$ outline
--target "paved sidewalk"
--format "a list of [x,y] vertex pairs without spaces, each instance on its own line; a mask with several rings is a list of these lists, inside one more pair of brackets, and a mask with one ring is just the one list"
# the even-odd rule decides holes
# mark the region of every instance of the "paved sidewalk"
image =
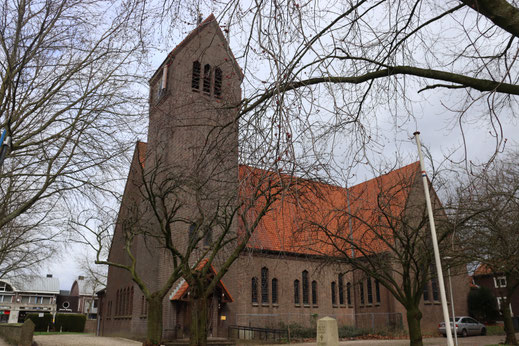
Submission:
[[[500,336],[474,336],[463,338],[458,338],[458,346],[484,346],[498,344],[505,341],[505,335]],[[347,346],[351,345],[356,346],[378,346],[376,345],[385,346],[409,346],[409,340],[352,340],[350,341],[342,341],[338,344],[341,346]],[[437,338],[423,338],[424,346],[443,346],[447,345],[447,339],[443,337],[439,337]],[[314,341],[313,343],[308,343],[292,344],[289,346],[304,346],[317,345]],[[515,335],[519,338],[519,332]]]
[[39,346],[71,346],[75,345],[82,346],[131,346],[142,345],[142,343],[137,341],[122,338],[112,337],[99,337],[92,334],[67,334],[61,335],[57,334],[55,335],[38,335],[34,337],[34,341],[36,341]]

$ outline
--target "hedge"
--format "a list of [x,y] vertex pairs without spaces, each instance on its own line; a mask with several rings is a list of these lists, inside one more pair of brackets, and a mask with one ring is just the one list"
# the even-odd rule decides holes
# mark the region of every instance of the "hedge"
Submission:
[[25,320],[30,319],[35,325],[35,331],[40,331],[45,332],[49,329],[50,331],[52,328],[52,321],[53,317],[51,313],[45,313],[44,312],[43,317],[39,317],[39,313],[30,313],[26,315]]
[[65,332],[83,332],[85,327],[86,320],[86,316],[82,314],[63,314],[57,313],[55,321],[55,330]]

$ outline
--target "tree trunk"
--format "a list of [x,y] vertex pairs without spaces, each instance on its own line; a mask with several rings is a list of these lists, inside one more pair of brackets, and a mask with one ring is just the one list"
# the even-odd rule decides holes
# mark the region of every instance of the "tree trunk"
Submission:
[[422,334],[421,329],[420,323],[421,323],[422,314],[418,306],[412,306],[407,309],[407,321],[408,325],[410,342],[410,346],[423,346]]
[[208,305],[207,298],[194,298],[191,302],[192,306],[191,313],[192,318],[190,328],[190,345],[205,346],[207,345],[208,313]]
[[504,300],[502,300],[502,309],[504,324],[504,328],[506,335],[505,345],[518,345],[517,342],[515,335],[515,332],[511,315],[508,299]]
[[147,300],[148,305],[147,326],[147,337],[145,343],[142,345],[149,346],[156,345],[160,345],[162,337],[162,311],[163,313],[162,297],[152,296],[151,300]]

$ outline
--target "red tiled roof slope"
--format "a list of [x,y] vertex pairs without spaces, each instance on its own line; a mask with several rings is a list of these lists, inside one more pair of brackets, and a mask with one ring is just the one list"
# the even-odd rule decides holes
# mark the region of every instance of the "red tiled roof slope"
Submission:
[[[266,199],[274,194],[274,202],[268,209],[267,213],[262,217],[247,246],[252,249],[303,254],[337,254],[337,245],[342,248],[348,247],[345,241],[331,242],[323,229],[334,232],[345,239],[352,236],[355,242],[374,252],[386,251],[391,234],[385,235],[381,232],[373,233],[369,225],[378,224],[385,226],[390,222],[398,223],[405,211],[409,194],[414,181],[420,171],[419,161],[354,186],[348,189],[315,181],[298,178],[289,175],[276,173],[243,165],[239,165],[240,201],[248,200],[251,208],[246,218],[252,223],[263,208]],[[146,143],[138,141],[137,146],[140,164],[144,165],[146,150]],[[240,231],[245,232],[245,225],[240,220]],[[386,215],[381,219],[381,209]],[[354,215],[351,219],[351,232],[349,214]],[[380,229],[389,229],[389,227],[378,227]]]
[[[379,227],[376,234],[370,230],[369,225],[400,221],[405,211],[407,200],[416,176],[420,172],[419,163],[416,162],[347,189],[314,181],[292,178],[292,186],[282,193],[270,207],[268,212],[262,218],[249,243],[249,248],[302,254],[329,255],[338,254],[336,245],[344,249],[347,242],[340,240],[350,238],[350,210],[352,215],[351,222],[352,235],[355,242],[372,252],[385,251],[392,234],[384,234],[390,227]],[[240,180],[243,185],[250,173],[262,171],[245,166],[240,166]],[[260,200],[255,208],[256,212],[251,217],[257,216],[263,206]],[[338,235],[333,243],[325,231]],[[386,217],[380,219],[380,210],[384,210]]]
[[490,275],[492,274],[492,270],[486,265],[484,264],[480,264],[475,271],[473,276],[479,276]]

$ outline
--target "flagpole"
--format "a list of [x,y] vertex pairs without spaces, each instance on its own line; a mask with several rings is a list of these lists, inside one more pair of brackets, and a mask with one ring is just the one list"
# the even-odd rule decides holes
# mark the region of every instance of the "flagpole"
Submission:
[[440,293],[443,315],[445,322],[447,341],[447,346],[454,346],[453,341],[450,321],[449,320],[449,314],[447,304],[445,288],[438,244],[434,219],[427,180],[421,147],[420,138],[419,139],[420,132],[416,131],[414,135],[417,145],[420,162],[421,171],[428,214],[432,240],[437,275],[440,288]]

